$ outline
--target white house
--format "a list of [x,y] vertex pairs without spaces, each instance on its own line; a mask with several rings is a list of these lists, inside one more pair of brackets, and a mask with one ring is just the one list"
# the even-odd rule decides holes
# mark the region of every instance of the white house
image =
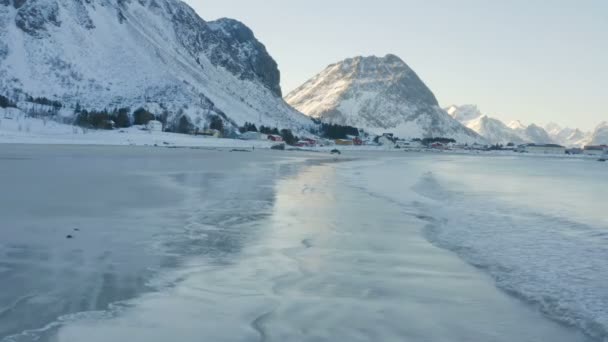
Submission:
[[563,146],[555,144],[524,144],[526,145],[521,145],[514,151],[519,152],[531,153],[542,154],[565,154],[567,149]]
[[146,125],[146,130],[153,132],[162,132],[163,128],[163,126],[162,122],[155,120],[150,120]]

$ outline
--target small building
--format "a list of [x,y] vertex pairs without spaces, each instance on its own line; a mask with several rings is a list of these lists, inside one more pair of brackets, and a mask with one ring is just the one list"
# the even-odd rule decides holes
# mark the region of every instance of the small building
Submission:
[[247,131],[249,132],[242,133],[239,137],[239,139],[244,140],[268,140],[268,136],[265,134],[259,132],[251,131]]
[[319,139],[317,142],[318,145],[321,146],[331,146],[335,145],[335,141],[328,139]]
[[162,122],[155,120],[151,120],[145,125],[146,130],[153,132],[162,132],[163,130],[163,126]]
[[297,147],[310,147],[313,145],[310,145],[308,141],[303,140],[299,140],[295,145]]
[[316,146],[317,144],[317,140],[309,138],[302,138],[301,141],[305,142],[309,145],[307,146]]
[[514,151],[517,152],[525,153],[548,154],[565,154],[567,149],[563,146],[555,144],[525,144],[520,146]]
[[208,136],[211,137],[220,138],[222,135],[220,131],[215,129],[206,129],[195,133],[198,135]]
[[448,148],[448,146],[439,142],[435,142],[429,145],[429,147],[433,149],[444,150]]
[[379,144],[383,146],[388,146],[390,147],[395,146],[395,141],[393,138],[392,133],[391,135],[387,134],[385,134],[377,138],[378,145]]
[[584,154],[589,155],[601,155],[608,154],[608,145],[590,145],[584,147]]
[[335,142],[336,145],[345,146],[350,146],[354,145],[353,140],[343,139],[336,139]]
[[267,136],[267,139],[274,142],[282,142],[284,141],[282,137],[279,135],[272,135],[272,134]]

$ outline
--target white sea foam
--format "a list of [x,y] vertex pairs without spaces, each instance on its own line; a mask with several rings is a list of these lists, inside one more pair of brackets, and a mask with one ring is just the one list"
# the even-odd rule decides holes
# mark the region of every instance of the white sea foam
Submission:
[[[396,158],[381,164],[358,169],[357,175],[350,178],[354,183],[372,193],[389,199],[419,213],[419,217],[427,221],[426,235],[433,243],[450,250],[491,275],[499,288],[535,306],[551,319],[579,328],[591,337],[604,341],[608,339],[608,247],[608,227],[603,216],[601,197],[608,185],[604,178],[596,177],[595,164],[577,163],[561,160],[538,160],[514,158],[503,160],[492,158],[472,158],[460,160],[445,156],[443,160],[419,158]],[[390,184],[379,179],[391,180]]]

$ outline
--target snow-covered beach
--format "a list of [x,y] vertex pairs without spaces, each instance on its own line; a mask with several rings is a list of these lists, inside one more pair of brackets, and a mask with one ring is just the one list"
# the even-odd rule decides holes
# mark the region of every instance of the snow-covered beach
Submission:
[[[602,243],[608,224],[602,215],[601,198],[608,184],[588,182],[599,177],[607,165],[583,160],[549,159],[538,162],[533,158],[368,152],[349,152],[338,158],[320,153],[267,151],[232,152],[228,149],[209,150],[119,146],[53,146],[0,144],[1,195],[0,266],[0,341],[94,341],[119,340],[241,341],[245,340],[454,341],[603,341],[607,337],[603,285],[608,275]],[[511,218],[507,222],[500,214],[506,210]],[[504,182],[490,182],[497,177]]]

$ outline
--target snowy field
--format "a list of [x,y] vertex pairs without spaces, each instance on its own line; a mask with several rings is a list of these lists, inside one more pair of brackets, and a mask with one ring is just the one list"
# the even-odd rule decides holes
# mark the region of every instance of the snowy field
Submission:
[[604,213],[607,165],[591,161],[550,158],[539,161],[530,158],[369,152],[347,153],[336,159],[325,154],[260,150],[248,153],[219,150],[166,149],[144,147],[0,145],[0,278],[0,342],[29,341],[404,341],[604,341],[608,338],[605,285],[608,281],[607,254],[604,244],[608,226]]
[[27,118],[22,112],[12,109],[0,109],[0,143],[27,144],[81,145],[97,145],[166,146],[195,147],[269,148],[272,143],[265,141],[247,141],[228,139],[219,139],[211,137],[185,135],[173,133],[144,131],[136,127],[125,129],[108,131],[104,130],[90,130],[49,120],[45,120],[34,118]]
[[[196,136],[172,133],[144,131],[137,127],[110,131],[85,129],[71,125],[63,124],[53,121],[26,117],[24,113],[15,109],[0,109],[0,143],[15,144],[73,145],[139,146],[178,147],[258,149],[269,149],[274,143],[269,141],[255,140],[221,139],[203,136]],[[344,152],[393,152],[397,153],[408,152],[416,152],[446,154],[475,155],[514,156],[514,152],[508,151],[434,150],[418,148],[412,149],[396,149],[392,146],[384,146],[366,145],[364,146],[328,146],[308,148],[292,148],[306,151],[329,152],[336,148]],[[597,160],[600,156],[576,155],[551,155],[527,153],[517,155],[521,157],[542,158],[592,159]]]

